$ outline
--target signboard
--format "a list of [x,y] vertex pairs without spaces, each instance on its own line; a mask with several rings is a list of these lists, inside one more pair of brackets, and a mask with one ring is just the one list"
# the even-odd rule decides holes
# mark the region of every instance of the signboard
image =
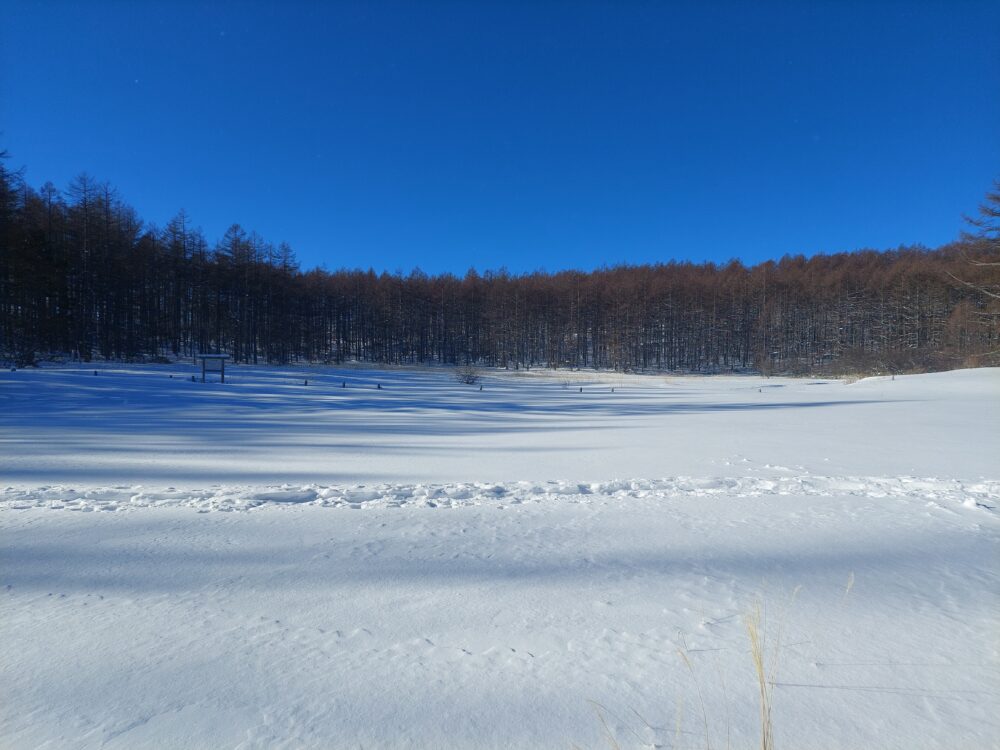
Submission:
[[206,373],[211,372],[218,372],[220,376],[220,382],[225,383],[225,360],[228,359],[228,355],[218,354],[196,354],[196,358],[201,360],[202,370],[202,382],[206,382]]

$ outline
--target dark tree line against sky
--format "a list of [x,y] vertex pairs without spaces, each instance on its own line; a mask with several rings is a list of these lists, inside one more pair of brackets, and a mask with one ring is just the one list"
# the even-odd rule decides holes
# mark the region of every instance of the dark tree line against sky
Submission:
[[969,236],[935,251],[920,247],[782,259],[748,267],[735,260],[725,265],[677,263],[514,275],[501,271],[429,276],[417,271],[406,275],[357,270],[300,270],[290,246],[272,244],[234,224],[216,244],[210,244],[182,211],[162,229],[148,228],[109,186],[82,175],[62,193],[48,183],[38,191],[0,162],[0,356],[21,366],[50,355],[131,360],[184,357],[200,352],[224,351],[243,363],[340,362],[473,364],[514,368],[539,366],[650,370],[804,372],[899,371],[1000,363],[999,191],[989,192]]

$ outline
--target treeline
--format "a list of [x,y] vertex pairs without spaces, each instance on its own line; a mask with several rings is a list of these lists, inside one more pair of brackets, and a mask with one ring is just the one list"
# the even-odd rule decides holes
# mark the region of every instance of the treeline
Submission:
[[182,212],[163,228],[149,228],[110,187],[82,175],[62,193],[49,184],[36,191],[19,174],[0,165],[0,356],[23,366],[45,355],[134,360],[189,356],[197,352],[226,352],[239,362],[262,363],[365,361],[379,363],[435,362],[510,367],[580,367],[638,370],[833,372],[840,370],[907,370],[1000,362],[1000,297],[990,293],[996,278],[997,242],[974,238],[935,250],[920,248],[787,258],[754,266],[677,263],[609,268],[588,272],[510,274],[504,271],[429,276],[418,271],[403,275],[354,270],[300,270],[288,245],[275,245],[235,225],[212,245]]

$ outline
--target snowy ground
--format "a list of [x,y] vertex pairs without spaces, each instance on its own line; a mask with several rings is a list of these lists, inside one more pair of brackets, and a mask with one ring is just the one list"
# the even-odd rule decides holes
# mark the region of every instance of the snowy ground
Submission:
[[563,373],[496,373],[476,387],[458,385],[447,371],[233,368],[227,385],[190,383],[191,366],[58,368],[0,373],[0,671],[0,746],[16,748],[265,747],[609,747],[609,732],[622,747],[746,748],[759,745],[758,696],[743,617],[759,601],[765,608],[769,657],[775,658],[773,714],[778,748],[1000,748],[1000,433],[1000,370],[983,370],[863,381],[650,377]]

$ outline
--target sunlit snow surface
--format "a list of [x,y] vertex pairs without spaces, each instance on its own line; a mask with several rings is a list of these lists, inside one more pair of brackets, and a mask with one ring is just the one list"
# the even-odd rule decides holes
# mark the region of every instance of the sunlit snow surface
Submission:
[[191,382],[192,365],[156,367],[56,367],[0,373],[0,672],[0,747],[269,747],[609,747],[608,731],[621,747],[739,747],[759,746],[759,710],[744,615],[762,602],[774,672],[773,717],[778,748],[990,748],[1000,744],[1000,475],[1000,371],[994,369],[845,382],[749,377],[644,377],[586,373],[487,373],[482,387],[461,385],[445,370],[231,368],[226,384]]

